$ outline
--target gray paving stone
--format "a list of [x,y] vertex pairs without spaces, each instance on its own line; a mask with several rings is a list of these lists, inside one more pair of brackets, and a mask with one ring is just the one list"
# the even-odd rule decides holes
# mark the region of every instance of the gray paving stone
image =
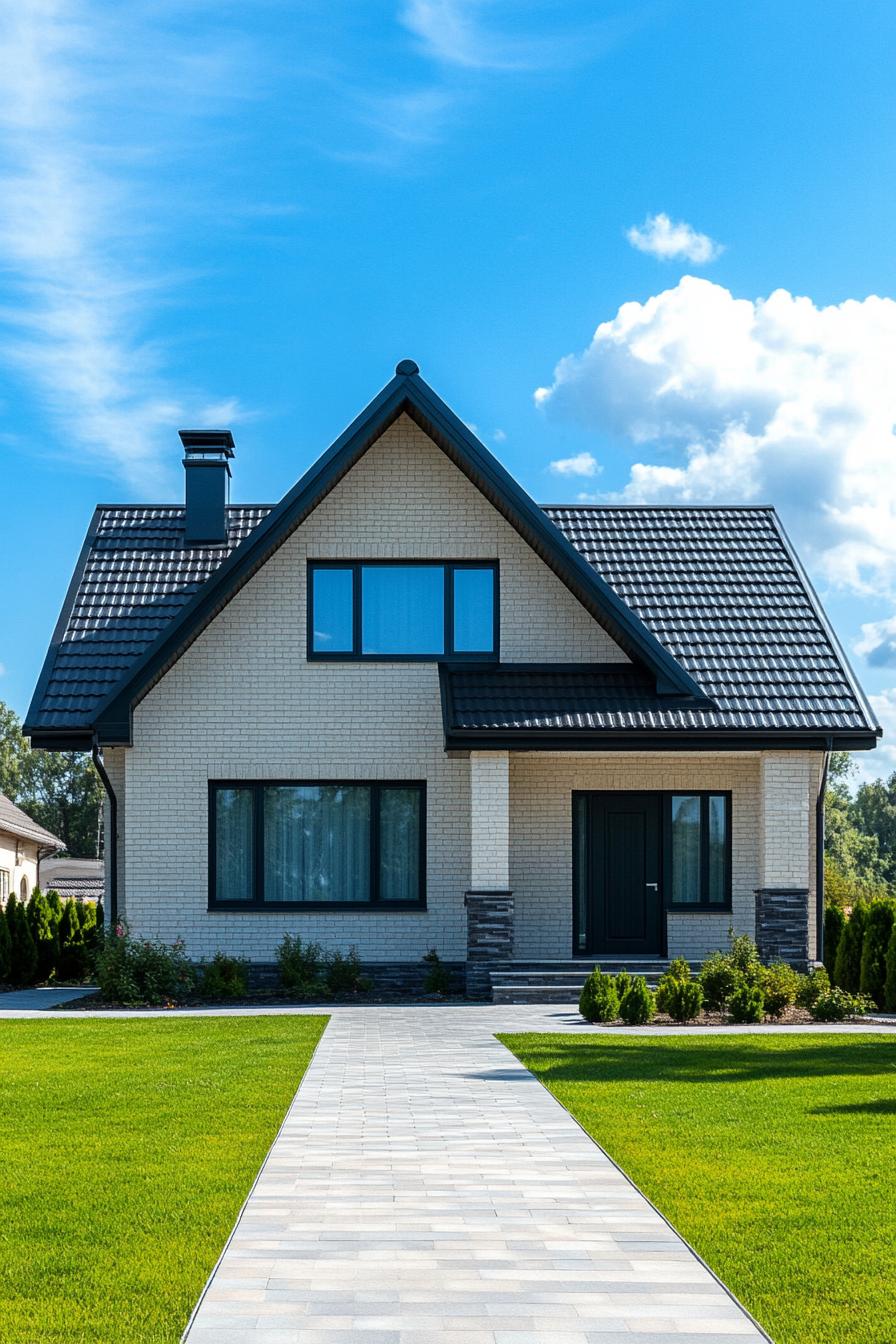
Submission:
[[665,1338],[702,1344],[741,1344],[766,1338],[683,1242],[551,1096],[495,1039],[496,1030],[579,1030],[573,1016],[535,1007],[481,1008],[370,1007],[335,1011],[267,1161],[184,1337],[194,1344],[397,1344],[653,1344]]

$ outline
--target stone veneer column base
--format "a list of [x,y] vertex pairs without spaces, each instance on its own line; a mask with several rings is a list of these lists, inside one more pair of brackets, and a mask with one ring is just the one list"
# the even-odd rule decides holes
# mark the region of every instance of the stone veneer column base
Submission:
[[500,965],[505,965],[513,959],[514,934],[514,897],[511,891],[482,891],[470,890],[465,893],[464,901],[467,912],[467,938],[466,993],[468,998],[489,1000],[491,996],[490,970]]
[[756,889],[756,943],[762,962],[784,961],[800,972],[806,972],[809,964],[809,888],[769,888]]

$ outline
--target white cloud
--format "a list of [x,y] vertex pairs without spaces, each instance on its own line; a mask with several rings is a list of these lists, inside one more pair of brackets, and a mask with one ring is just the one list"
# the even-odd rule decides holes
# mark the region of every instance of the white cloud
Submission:
[[0,676],[5,676],[7,670],[6,665],[0,662]]
[[[533,20],[525,32],[520,7],[508,3],[496,4],[494,0],[403,0],[399,13],[399,21],[415,38],[422,53],[440,64],[469,71],[528,71],[576,64],[607,52],[639,24],[638,15],[611,15],[584,23],[558,22],[558,8],[550,1],[528,5]],[[503,13],[504,24],[483,22],[484,11]],[[540,24],[538,10],[544,11]]]
[[576,455],[568,458],[555,460],[550,463],[550,470],[557,475],[566,476],[574,476],[593,477],[601,471],[600,465],[590,452],[584,451]]
[[[151,162],[158,168],[160,144],[170,143],[161,125],[164,116],[196,116],[196,88],[215,89],[223,73],[210,49],[199,55],[174,42],[160,50],[151,30],[144,31],[132,9],[132,21],[119,30],[115,13],[81,0],[0,0],[0,264],[12,295],[0,312],[2,355],[20,371],[55,422],[69,464],[88,463],[145,491],[158,485],[176,425],[199,414],[202,398],[167,374],[165,350],[147,335],[149,322],[185,279],[152,259],[160,211],[153,220],[152,202],[164,195],[157,178],[150,189],[140,175]],[[152,103],[153,146],[146,144],[135,130],[145,105]]]
[[762,300],[736,299],[727,289],[702,279],[685,276],[677,285],[641,303],[624,303],[614,318],[599,325],[586,352],[560,360],[551,386],[536,391],[536,402],[549,413],[640,445],[655,445],[634,465],[619,497],[630,501],[765,502],[777,505],[809,560],[833,584],[880,595],[896,588],[896,301],[875,296],[818,309],[810,299],[779,290]]
[[492,437],[494,442],[499,443],[504,443],[507,439],[507,434],[503,429],[499,428],[494,431]]
[[875,622],[866,623],[861,626],[861,636],[855,645],[855,651],[866,659],[870,666],[885,667],[896,667],[896,616]]
[[709,263],[718,257],[724,249],[721,245],[705,234],[698,232],[685,222],[673,222],[666,213],[658,213],[645,219],[643,226],[629,228],[626,233],[629,243],[638,250],[652,255],[662,260],[687,260],[697,265]]
[[883,736],[875,749],[869,752],[855,752],[852,758],[857,767],[857,783],[869,782],[882,777],[886,777],[896,770],[896,687],[868,697],[874,713],[883,730]]

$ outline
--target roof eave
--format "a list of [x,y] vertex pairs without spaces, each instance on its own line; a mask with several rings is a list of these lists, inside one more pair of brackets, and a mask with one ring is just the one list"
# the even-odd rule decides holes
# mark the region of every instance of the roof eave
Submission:
[[869,750],[876,746],[881,733],[859,730],[812,730],[800,731],[777,729],[740,730],[658,730],[648,731],[625,729],[614,730],[490,729],[445,729],[445,750],[494,750],[539,751],[670,751],[851,750]]

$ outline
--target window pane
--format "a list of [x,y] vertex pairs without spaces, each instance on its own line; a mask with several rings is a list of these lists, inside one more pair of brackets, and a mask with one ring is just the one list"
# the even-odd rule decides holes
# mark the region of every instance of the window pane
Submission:
[[314,651],[324,653],[353,652],[353,573],[350,568],[342,569],[325,567],[314,569],[312,573],[313,593],[313,624],[312,647]]
[[673,796],[671,801],[672,819],[672,904],[699,902],[701,897],[700,884],[700,796]]
[[215,898],[219,901],[248,901],[254,898],[254,865],[253,792],[247,788],[217,789],[214,794],[215,804]]
[[483,569],[457,568],[454,573],[454,652],[494,652],[494,572],[491,568]]
[[419,789],[384,788],[380,794],[380,898],[383,902],[394,901],[417,901],[420,897],[420,855],[421,795]]
[[444,653],[444,571],[442,566],[395,565],[362,567],[362,652],[369,654],[423,654],[438,655]]
[[573,830],[575,845],[575,886],[577,951],[583,952],[587,950],[588,942],[587,869],[588,822],[587,799],[581,794],[574,799],[574,817]]
[[709,816],[708,829],[708,901],[713,904],[723,904],[727,902],[727,813],[725,797],[720,795],[710,795],[708,801]]
[[264,792],[265,902],[292,901],[370,901],[370,790],[364,787],[310,785],[266,788]]

